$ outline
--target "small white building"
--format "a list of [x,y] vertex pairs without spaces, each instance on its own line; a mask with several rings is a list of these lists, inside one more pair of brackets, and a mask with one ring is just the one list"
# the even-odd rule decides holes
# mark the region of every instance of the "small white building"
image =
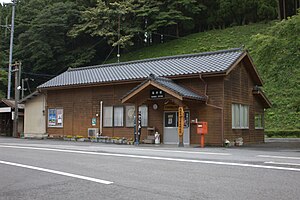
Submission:
[[36,91],[35,92],[29,95],[20,101],[24,104],[25,104],[24,113],[24,138],[44,138],[48,136],[46,132],[46,128],[45,107],[45,95]]

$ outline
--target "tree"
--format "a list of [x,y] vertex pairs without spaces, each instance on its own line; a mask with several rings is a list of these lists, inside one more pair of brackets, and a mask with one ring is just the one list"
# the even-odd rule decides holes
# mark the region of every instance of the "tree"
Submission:
[[134,11],[137,5],[138,5],[136,1],[132,0],[124,1],[106,1],[98,0],[96,6],[88,8],[81,12],[80,22],[74,26],[72,30],[69,33],[70,36],[77,37],[81,34],[87,33],[94,37],[101,37],[106,39],[107,43],[114,47],[115,46],[119,45],[124,48],[129,45],[133,45],[132,39],[140,30],[136,23],[135,18]]
[[180,27],[183,27],[183,25],[193,21],[193,17],[202,11],[206,7],[200,3],[195,0],[169,0],[163,1],[157,0],[159,1],[151,0],[144,0],[140,1],[141,5],[137,11],[137,16],[147,21],[147,25],[144,30],[151,32],[156,31],[163,28],[174,27],[176,37],[179,37],[180,33]]
[[228,19],[229,17],[231,23],[234,22],[239,25],[243,25],[250,22],[256,22],[262,20],[271,20],[276,18],[277,14],[276,7],[277,9],[277,4],[276,0],[218,0],[219,4],[219,13],[223,18],[224,19]]
[[300,129],[299,119],[300,103],[299,97],[300,95],[300,83],[299,79],[300,75],[300,42],[299,38],[300,26],[300,13],[286,20],[281,21],[274,26],[266,33],[257,35],[253,38],[254,42],[251,44],[250,49],[263,77],[265,81],[265,89],[267,90],[270,97],[273,101],[273,108],[268,111],[267,120],[271,119],[274,123],[269,125],[267,128],[280,128],[284,123],[284,127],[292,129]]
[[[33,0],[31,2],[33,3],[36,9],[32,10],[27,13],[23,9],[23,17],[19,18],[19,30],[18,43],[16,46],[16,55],[18,59],[22,61],[25,71],[29,71],[37,73],[45,72],[51,74],[58,74],[60,73],[69,67],[74,67],[84,65],[90,62],[94,55],[95,51],[91,47],[88,40],[86,42],[84,37],[80,37],[81,41],[73,39],[67,36],[68,32],[77,21],[80,15],[77,5],[69,1],[63,2],[59,2],[47,5],[44,5],[45,2]],[[24,17],[32,12],[35,13],[27,22]],[[40,2],[40,4],[35,4],[35,2]]]

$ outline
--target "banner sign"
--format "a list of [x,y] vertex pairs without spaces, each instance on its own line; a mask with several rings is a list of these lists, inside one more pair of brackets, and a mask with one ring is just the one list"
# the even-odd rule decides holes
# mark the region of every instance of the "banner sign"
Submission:
[[141,122],[141,111],[139,111],[138,118],[138,131],[137,132],[140,137],[141,134],[141,127],[142,129]]
[[184,112],[183,107],[179,107],[178,110],[178,135],[181,136],[183,135],[184,131]]

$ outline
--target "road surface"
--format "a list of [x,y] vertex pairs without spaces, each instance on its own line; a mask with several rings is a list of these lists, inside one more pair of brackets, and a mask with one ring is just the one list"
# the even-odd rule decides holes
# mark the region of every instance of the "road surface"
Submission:
[[262,147],[258,145],[253,147],[231,148],[199,148],[189,147],[179,148],[171,145],[151,146],[143,146],[111,145],[98,143],[57,141],[53,140],[30,140],[7,138],[0,138],[0,199],[40,199],[99,199],[103,200],[128,199],[154,199],[158,200],[169,199],[265,199],[300,199],[300,148],[296,145],[287,146],[283,148],[265,145]]

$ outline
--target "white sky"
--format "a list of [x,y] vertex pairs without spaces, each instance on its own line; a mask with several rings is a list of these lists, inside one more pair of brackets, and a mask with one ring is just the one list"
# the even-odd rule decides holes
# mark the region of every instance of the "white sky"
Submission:
[[13,2],[10,0],[0,0],[1,5],[3,2],[8,3]]

